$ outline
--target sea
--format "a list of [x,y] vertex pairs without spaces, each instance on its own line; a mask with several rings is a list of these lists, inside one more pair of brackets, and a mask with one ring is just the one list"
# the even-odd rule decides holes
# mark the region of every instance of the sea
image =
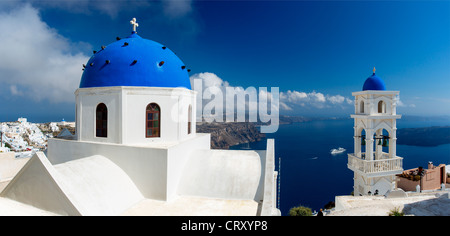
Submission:
[[[306,122],[280,125],[277,133],[266,134],[266,138],[261,141],[233,146],[229,149],[240,150],[250,149],[255,150],[266,150],[267,139],[275,139],[275,154],[276,170],[280,172],[279,176],[277,205],[283,215],[289,215],[289,211],[292,207],[301,206],[309,207],[314,211],[318,211],[328,203],[335,201],[335,196],[344,195],[350,195],[353,190],[353,172],[347,168],[348,157],[346,153],[353,153],[353,127],[354,123],[353,119],[336,119],[334,120],[318,120]],[[403,169],[409,169],[421,166],[427,167],[428,162],[431,161],[435,164],[450,164],[450,144],[428,147],[401,145],[397,145],[397,156],[403,157]],[[406,120],[397,120],[397,128],[412,128],[438,126],[450,126],[450,121],[441,119],[433,120]],[[331,155],[331,149],[345,148],[347,150],[343,153]]]

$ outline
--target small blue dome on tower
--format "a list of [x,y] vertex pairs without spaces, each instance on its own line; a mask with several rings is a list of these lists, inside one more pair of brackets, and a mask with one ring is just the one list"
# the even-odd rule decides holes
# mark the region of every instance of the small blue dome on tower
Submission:
[[166,47],[156,42],[141,38],[134,30],[131,35],[123,39],[117,38],[117,41],[107,46],[102,46],[101,50],[97,52],[92,56],[84,67],[84,70],[79,88],[98,87],[123,86],[162,87],[183,87],[191,90],[190,79],[185,65],[173,52]]
[[373,74],[373,75],[366,79],[366,80],[363,86],[363,91],[370,90],[386,90],[386,87],[384,82],[382,79],[375,75],[375,69],[374,67]]

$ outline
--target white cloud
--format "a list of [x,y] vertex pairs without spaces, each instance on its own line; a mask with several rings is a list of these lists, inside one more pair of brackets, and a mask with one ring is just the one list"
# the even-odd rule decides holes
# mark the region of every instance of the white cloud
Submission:
[[326,102],[327,99],[326,99],[325,95],[319,92],[314,91],[309,93],[288,90],[286,93],[281,93],[280,97],[281,99],[286,101],[287,102],[300,104],[311,103],[321,103]]
[[282,110],[290,111],[294,110],[292,108],[287,105],[283,102],[279,101],[281,102],[279,103]]
[[200,80],[203,82],[203,87],[205,88],[215,86],[220,88],[229,86],[229,84],[228,82],[223,80],[216,75],[216,74],[208,72],[204,72],[202,73],[197,73],[191,76],[190,77],[191,84],[193,84],[195,80],[199,79]]
[[163,0],[163,7],[164,13],[168,16],[172,18],[177,18],[185,16],[187,14],[192,11],[192,0]]
[[[213,73],[207,72],[193,74],[190,78],[193,90],[197,91],[197,117],[199,118],[203,113],[203,117],[214,117],[217,121],[222,119],[225,114],[228,120],[232,120],[235,113],[237,114],[237,120],[245,120],[245,114],[247,113],[250,120],[256,121],[257,117],[262,118],[263,114],[270,118],[278,114],[279,108],[278,88],[258,88],[252,87],[244,88],[240,86],[230,86],[229,82],[225,81]],[[280,104],[284,109],[289,110],[289,107],[284,103]],[[270,105],[270,107],[265,108],[263,104]]]
[[227,89],[238,94],[244,92],[244,89],[240,87],[231,87],[228,82],[223,80],[214,73],[206,72],[201,73],[197,73],[189,77],[192,85],[193,90],[198,91],[197,98],[197,104],[203,104],[201,105],[197,105],[197,114],[201,115],[204,109],[209,111],[213,106],[215,109],[215,113],[218,117],[216,118],[218,119],[222,118],[222,114],[225,112],[227,99],[233,98],[234,94],[227,93]]
[[293,103],[304,102],[308,100],[308,94],[307,94],[303,92],[293,91],[289,90],[285,93],[281,93],[280,97],[282,100],[286,100],[289,102]]
[[47,100],[51,102],[74,102],[74,92],[78,87],[82,72],[82,64],[88,60],[87,56],[80,53],[71,53],[72,42],[60,35],[55,30],[51,28],[40,18],[38,10],[27,4],[7,12],[0,12],[0,32],[4,32],[0,36],[0,82],[5,85],[9,85],[11,94],[16,96],[20,95],[37,100]]
[[[346,107],[350,108],[353,104],[353,100],[338,94],[339,95],[326,95],[322,93],[314,91],[308,93],[306,92],[291,90],[279,93],[279,108],[271,106],[271,109],[279,109],[282,111],[295,111],[296,109],[311,108],[315,109],[334,108],[341,108]],[[225,81],[213,73],[207,72],[194,74],[190,78],[193,89],[199,92],[200,89],[196,89],[194,81],[196,80],[201,81],[203,91],[208,90],[207,97],[211,99],[204,99],[201,101],[199,97],[197,99],[198,104],[201,102],[205,105],[210,101],[214,99],[211,95],[222,94],[226,94],[226,96],[234,96],[234,94],[225,93],[227,87],[232,89],[237,93],[245,93],[246,89],[239,87],[234,87],[230,86],[229,82]],[[268,101],[270,101],[272,96],[271,92],[262,90],[259,90],[258,97],[264,96],[268,96]],[[257,108],[257,104],[246,101],[245,109],[252,111]],[[225,103],[228,97],[224,97],[220,102]],[[199,113],[203,107],[197,106]],[[207,89],[214,87],[218,89]],[[220,107],[218,103],[216,107]],[[225,105],[219,109],[223,109]],[[201,96],[200,92],[198,96]]]
[[325,96],[321,93],[316,93],[314,90],[311,94],[310,92],[310,95],[314,101],[321,102],[325,102],[326,100]]
[[334,96],[330,96],[327,98],[329,102],[330,101],[333,104],[340,104],[344,102],[345,101],[345,97],[344,97],[340,95],[336,95]]
[[403,103],[400,99],[398,100],[397,101],[397,106],[400,107],[407,107],[414,108],[417,106],[414,104],[407,104]]
[[346,100],[347,104],[352,105],[354,104],[354,101],[348,98],[345,98],[345,102]]
[[56,0],[47,1],[37,0],[8,0],[6,1],[1,1],[0,6],[4,9],[7,7],[13,7],[22,4],[32,4],[32,6],[39,8],[54,8],[71,12],[78,13],[88,14],[97,13],[103,13],[115,18],[119,12],[126,10],[135,10],[144,7],[149,6],[152,1],[148,1],[142,0],[143,1],[127,0],[100,0]]
[[309,93],[304,92],[294,91],[289,90],[286,92],[280,92],[280,104],[283,109],[288,110],[293,110],[294,106],[307,107],[312,107],[321,109],[323,108],[327,108],[338,105],[344,106],[345,105],[349,105],[354,104],[352,100],[341,95],[325,95],[322,93],[314,91]]
[[150,7],[159,9],[155,12],[161,12],[166,16],[170,18],[179,18],[186,15],[192,11],[192,0],[162,0],[158,1],[152,0],[100,0],[51,0],[47,1],[37,0],[2,0],[0,3],[0,8],[16,6],[19,4],[29,3],[38,8],[54,8],[76,13],[91,14],[103,13],[113,18],[117,17],[122,12],[132,12],[141,9]]
[[12,95],[22,95],[22,93],[18,90],[16,85],[11,85],[10,87],[10,91]]
[[401,100],[397,100],[396,106],[397,105],[399,107],[405,107],[406,106]]

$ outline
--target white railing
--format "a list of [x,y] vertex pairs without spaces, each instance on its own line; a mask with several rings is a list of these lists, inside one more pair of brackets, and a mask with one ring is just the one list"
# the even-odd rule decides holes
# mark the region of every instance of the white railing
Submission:
[[399,171],[403,171],[402,164],[403,158],[399,157],[391,158],[389,159],[387,155],[382,155],[384,159],[376,160],[365,160],[358,157],[353,154],[348,154],[348,168],[352,170],[358,170],[364,173],[375,173],[386,172]]

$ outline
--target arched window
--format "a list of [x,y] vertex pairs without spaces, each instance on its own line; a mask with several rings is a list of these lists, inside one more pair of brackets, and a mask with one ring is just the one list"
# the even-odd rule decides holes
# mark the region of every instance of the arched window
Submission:
[[360,113],[364,113],[364,101],[361,101],[360,104]]
[[97,106],[96,111],[96,137],[107,137],[107,126],[108,114],[106,105],[103,103],[101,103]]
[[383,101],[379,101],[378,106],[378,113],[386,113],[386,105]]
[[160,108],[156,103],[152,103],[147,106],[146,111],[146,138],[153,137],[160,137]]
[[188,112],[188,134],[192,133],[191,132],[192,115],[192,107],[193,106],[189,105]]

